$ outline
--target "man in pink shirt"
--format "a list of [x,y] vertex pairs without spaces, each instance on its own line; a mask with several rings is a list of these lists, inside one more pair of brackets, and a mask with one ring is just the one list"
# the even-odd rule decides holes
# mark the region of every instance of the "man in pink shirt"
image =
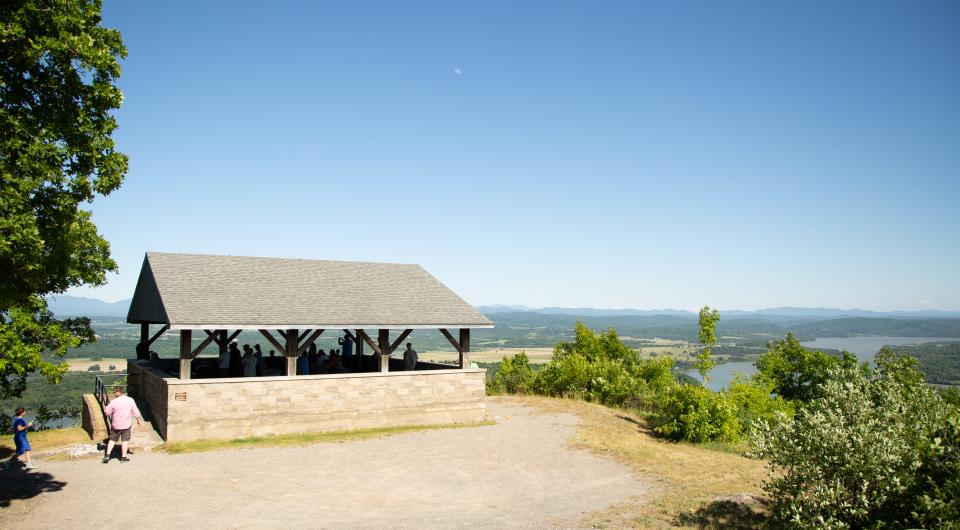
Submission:
[[131,433],[132,420],[135,416],[138,425],[140,425],[142,417],[133,399],[123,394],[123,388],[117,387],[115,391],[115,398],[104,408],[104,416],[110,418],[112,429],[103,462],[105,464],[109,462],[111,454],[117,440],[121,440],[121,455],[120,462],[130,461],[126,456]]

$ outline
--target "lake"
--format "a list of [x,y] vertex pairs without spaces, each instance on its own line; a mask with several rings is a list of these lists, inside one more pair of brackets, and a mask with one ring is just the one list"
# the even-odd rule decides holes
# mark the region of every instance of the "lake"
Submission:
[[[900,337],[868,336],[866,337],[831,338],[818,338],[813,341],[800,343],[805,347],[814,350],[820,349],[845,350],[856,355],[861,362],[873,363],[874,357],[883,345],[894,345],[915,344],[931,342],[956,341],[960,339],[956,338],[928,337]],[[717,365],[709,374],[711,380],[705,385],[715,392],[730,384],[738,373],[748,377],[757,372],[752,362],[735,362]],[[699,373],[695,370],[688,370],[687,374],[701,381]]]

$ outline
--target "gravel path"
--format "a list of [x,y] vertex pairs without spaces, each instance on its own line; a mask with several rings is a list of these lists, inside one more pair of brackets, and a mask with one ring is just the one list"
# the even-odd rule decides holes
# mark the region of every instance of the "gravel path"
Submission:
[[588,452],[569,448],[566,441],[574,434],[575,416],[550,414],[491,398],[487,412],[497,425],[417,432],[375,439],[272,449],[239,449],[180,455],[136,454],[129,463],[111,462],[108,466],[91,459],[40,463],[40,468],[30,472],[0,470],[0,527],[13,528],[27,524],[33,528],[157,528],[206,526],[210,528],[317,527],[403,527],[576,527],[585,515],[647,491],[648,486],[632,475],[627,468]]

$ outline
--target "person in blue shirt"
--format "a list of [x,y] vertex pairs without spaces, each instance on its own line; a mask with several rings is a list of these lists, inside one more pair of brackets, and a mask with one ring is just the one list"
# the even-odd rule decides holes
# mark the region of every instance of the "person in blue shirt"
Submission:
[[297,375],[310,375],[309,359],[308,358],[306,352],[301,354],[297,360]]
[[27,430],[33,426],[33,422],[27,422],[24,418],[25,409],[19,406],[16,410],[16,416],[13,422],[14,439],[16,450],[10,459],[4,462],[4,466],[9,469],[18,458],[22,455],[27,468],[34,469],[37,467],[31,462],[31,447],[27,438]]

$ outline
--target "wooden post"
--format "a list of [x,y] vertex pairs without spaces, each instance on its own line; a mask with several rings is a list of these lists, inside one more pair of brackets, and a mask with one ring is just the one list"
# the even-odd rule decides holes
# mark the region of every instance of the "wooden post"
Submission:
[[179,375],[180,379],[187,380],[191,379],[192,345],[192,330],[180,330],[180,358]]
[[459,337],[459,342],[461,347],[459,356],[460,368],[462,369],[470,367],[470,328],[460,328]]
[[354,334],[356,340],[354,341],[355,355],[355,368],[356,372],[362,372],[362,359],[364,344],[364,342],[361,337],[363,330],[357,329]]
[[228,330],[220,330],[215,333],[219,333],[219,340],[217,341],[218,347],[218,354],[224,353],[228,351]]
[[389,350],[390,346],[389,337],[389,329],[379,329],[378,334],[378,345],[380,350],[379,361],[380,372],[389,372]]
[[286,349],[285,353],[287,370],[287,376],[297,376],[297,358],[299,333],[297,329],[288,329],[285,334],[286,342]]
[[149,323],[141,323],[141,328],[140,341],[144,343],[148,343],[150,338],[149,331]]

